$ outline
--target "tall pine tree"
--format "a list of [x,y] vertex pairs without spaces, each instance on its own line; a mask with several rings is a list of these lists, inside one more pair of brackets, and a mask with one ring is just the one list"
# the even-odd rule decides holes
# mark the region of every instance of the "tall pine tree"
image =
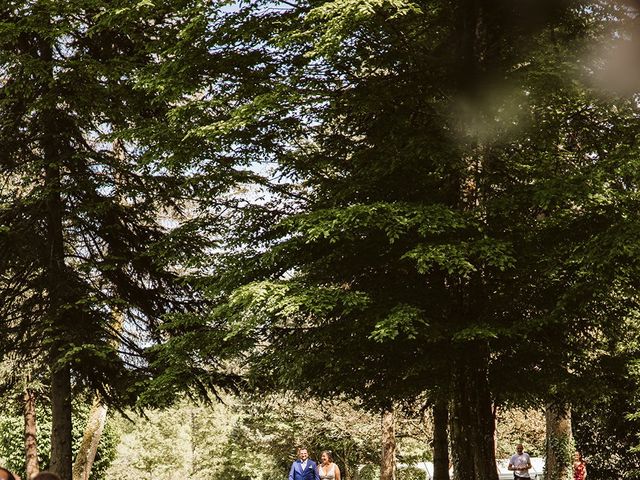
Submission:
[[180,156],[181,141],[164,128],[169,102],[141,88],[147,69],[153,70],[165,53],[190,32],[205,37],[198,14],[201,4],[191,1],[161,1],[147,2],[76,0],[58,2],[42,0],[5,2],[0,8],[0,170],[3,180],[0,195],[0,315],[5,335],[2,352],[16,350],[43,359],[48,371],[53,416],[51,469],[64,480],[71,480],[71,390],[86,387],[97,390],[105,401],[119,405],[131,402],[154,373],[153,360],[145,350],[165,337],[159,327],[166,314],[193,310],[198,304],[179,255],[204,249],[208,243],[199,233],[199,227],[185,217],[186,202],[194,197],[194,183],[186,180],[191,165],[172,160]]

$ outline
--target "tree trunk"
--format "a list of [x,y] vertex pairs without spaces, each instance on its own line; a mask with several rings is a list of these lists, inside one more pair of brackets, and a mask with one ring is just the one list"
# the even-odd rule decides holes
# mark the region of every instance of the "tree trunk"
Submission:
[[567,404],[560,402],[547,404],[545,413],[546,421],[546,447],[545,480],[572,480],[572,460],[573,444],[571,418],[571,412],[570,408]]
[[72,433],[70,373],[70,369],[68,365],[58,366],[52,373],[51,390],[52,418],[51,453],[50,470],[58,475],[61,480],[72,480]]
[[478,474],[478,479],[497,480],[498,477],[495,454],[495,422],[493,404],[491,397],[488,380],[488,362],[478,366],[480,367],[476,371],[477,376],[475,404],[474,402],[477,428],[477,443],[478,447],[474,454],[474,460]]
[[37,445],[36,411],[35,404],[35,393],[27,387],[24,392],[23,400],[24,436],[25,458],[25,466],[26,480],[31,480],[39,471]]
[[83,436],[82,442],[78,450],[72,472],[73,480],[88,480],[93,463],[95,459],[99,443],[107,418],[107,408],[102,402],[100,397],[97,393],[88,416],[86,425]]
[[349,460],[351,457],[351,449],[346,445],[342,453],[343,465],[343,471],[341,471],[341,478],[345,480],[353,480],[353,470]]
[[433,480],[449,480],[449,462],[448,439],[448,406],[446,401],[438,400],[433,409],[433,457],[434,471]]
[[454,475],[455,480],[498,480],[494,446],[494,437],[495,425],[488,381],[488,350],[485,344],[467,345],[464,352],[460,351],[454,360],[452,382],[451,434]]
[[455,480],[476,479],[474,463],[471,456],[474,447],[472,435],[471,414],[468,403],[467,392],[459,383],[454,376],[452,383],[452,394],[451,415],[450,420],[451,432],[453,474]]
[[396,450],[395,427],[393,406],[382,411],[382,419],[381,423],[382,427],[382,446],[381,459],[380,480],[395,480],[395,460]]
[[195,406],[190,406],[189,410],[190,433],[189,437],[190,451],[191,458],[190,456],[189,478],[196,478],[196,474],[199,468],[198,450],[197,449],[199,433],[197,421],[198,415]]
[[[71,369],[69,363],[63,360],[65,350],[71,341],[70,334],[76,328],[75,321],[80,320],[74,316],[73,302],[65,260],[64,227],[64,207],[62,177],[62,164],[70,155],[67,135],[60,131],[62,123],[54,102],[49,100],[40,118],[42,134],[41,142],[46,203],[47,243],[46,274],[46,287],[49,300],[47,320],[49,324],[50,349],[48,358],[51,375],[50,382],[51,388],[52,422],[50,470],[64,480],[72,480],[72,430],[71,407]],[[54,84],[53,59],[53,49],[50,39],[43,36],[37,36],[39,59],[49,72],[40,79],[44,95],[52,93],[48,90]]]
[[50,470],[58,475],[63,480],[72,480],[72,432],[71,401],[71,380],[70,365],[62,360],[64,349],[69,342],[69,333],[73,327],[73,312],[68,306],[70,302],[65,264],[63,228],[63,206],[61,194],[61,173],[59,165],[62,148],[56,144],[55,135],[56,114],[50,110],[43,118],[43,146],[45,162],[45,185],[47,193],[47,234],[49,258],[47,264],[47,288],[50,300],[48,318],[50,323],[51,349],[49,356],[49,364],[51,372],[51,389],[52,421]]

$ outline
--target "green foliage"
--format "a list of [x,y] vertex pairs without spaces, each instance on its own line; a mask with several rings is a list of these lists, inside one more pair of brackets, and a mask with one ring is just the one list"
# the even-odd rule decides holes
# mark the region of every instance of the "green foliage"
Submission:
[[548,451],[552,452],[556,460],[556,469],[553,473],[548,471],[548,464],[545,463],[545,476],[552,477],[558,476],[563,477],[562,480],[569,480],[572,475],[572,464],[573,452],[575,452],[575,446],[572,435],[547,435],[547,445]]
[[507,459],[511,457],[515,451],[516,444],[522,443],[524,446],[524,451],[535,457],[544,457],[546,448],[546,429],[544,412],[535,409],[531,409],[511,408],[513,409],[499,409],[497,413],[496,424],[496,435],[497,441],[496,456],[500,459]]
[[[184,153],[182,131],[171,130],[166,123],[178,90],[182,96],[194,94],[185,85],[171,91],[171,100],[144,88],[148,72],[159,67],[179,38],[188,42],[194,55],[206,55],[207,49],[201,42],[190,43],[196,34],[204,35],[202,15],[210,2],[185,0],[122,1],[76,0],[61,2],[20,0],[0,5],[0,68],[2,75],[0,98],[0,176],[5,180],[0,187],[0,319],[7,336],[0,349],[0,357],[10,354],[44,363],[41,374],[49,377],[50,399],[59,415],[53,416],[52,463],[63,480],[71,477],[70,403],[68,390],[72,384],[76,392],[97,392],[106,404],[122,408],[134,404],[146,389],[146,404],[166,402],[168,394],[161,398],[151,381],[169,368],[148,348],[166,339],[162,325],[165,314],[193,312],[203,307],[202,297],[196,293],[192,258],[213,245],[199,213],[212,213],[211,203],[200,210],[197,200],[226,191],[228,184],[217,169],[206,181],[194,179],[200,157]],[[200,390],[232,386],[236,376],[224,374],[200,376]]]
[[174,87],[161,95],[144,88],[150,70],[158,69],[172,48],[187,42],[192,55],[205,55],[203,16],[209,2],[175,1],[106,2],[97,0],[75,0],[63,3],[19,1],[0,7],[0,64],[3,74],[0,114],[5,119],[0,127],[0,173],[6,180],[0,189],[0,273],[0,317],[12,340],[3,343],[3,353],[16,352],[26,357],[41,352],[48,363],[71,366],[78,391],[86,387],[99,391],[105,401],[120,406],[133,404],[149,379],[162,370],[162,364],[146,348],[163,340],[165,331],[159,330],[165,314],[193,312],[203,303],[195,291],[194,257],[213,245],[205,229],[214,228],[202,219],[212,212],[211,203],[201,210],[197,200],[226,190],[227,184],[212,170],[204,179],[192,173],[200,158],[184,151],[182,131],[172,130],[167,118],[177,96],[194,93],[175,78]]
[[[1,441],[0,446],[1,450],[0,457],[3,461],[3,465],[15,472],[22,472],[24,468],[24,456],[23,437],[22,432],[24,428],[21,416],[11,416],[3,415],[0,418],[0,437]],[[43,420],[43,430],[47,431],[47,422]],[[50,422],[48,427],[50,430]]]
[[424,480],[426,475],[424,471],[416,467],[408,466],[409,467],[399,468],[395,477],[399,480]]
[[[611,382],[605,366],[616,330],[638,307],[635,292],[640,274],[637,251],[638,119],[636,102],[629,98],[604,98],[588,79],[592,75],[581,54],[593,41],[605,38],[606,26],[621,21],[617,13],[599,5],[583,8],[582,2],[537,2],[534,13],[522,2],[479,2],[473,9],[454,2],[336,1],[273,8],[259,1],[217,17],[207,39],[211,56],[193,63],[193,52],[184,44],[166,66],[187,71],[195,64],[213,76],[193,80],[205,94],[182,101],[170,114],[171,123],[185,125],[185,138],[197,139],[196,152],[223,152],[245,184],[237,193],[242,208],[231,210],[204,291],[215,306],[205,318],[184,317],[174,331],[189,331],[190,345],[176,338],[156,352],[184,373],[201,359],[237,349],[250,374],[249,385],[267,389],[292,389],[310,396],[357,396],[376,409],[393,398],[409,400],[428,390],[434,395],[449,395],[452,361],[464,362],[469,351],[482,347],[495,403],[536,404],[551,390],[566,396],[588,394],[581,381],[589,364],[594,382]],[[176,80],[167,74],[148,86],[154,94],[163,95],[160,83]],[[510,382],[515,372],[526,372],[527,382]],[[307,374],[323,371],[326,378]]]
[[[22,416],[5,409],[0,416],[0,457],[3,466],[25,478],[24,465],[24,421]],[[91,479],[102,480],[109,478],[107,471],[116,457],[116,449],[119,439],[119,435],[114,427],[112,419],[108,419],[102,434],[91,472]],[[37,410],[37,442],[39,466],[41,470],[46,470],[49,464],[51,445],[51,412],[46,406],[38,405]],[[74,403],[73,418],[73,448],[74,456],[82,440],[85,425],[90,409],[88,405],[79,401]]]
[[[208,414],[207,409],[182,404],[182,408],[172,408],[165,411],[149,411],[144,418],[135,417],[135,424],[124,418],[117,419],[117,428],[121,433],[117,456],[108,473],[109,477],[118,476],[126,479],[153,478],[173,478],[177,475],[187,477],[192,473],[204,474],[207,464],[215,463],[217,457],[222,453],[219,448],[208,452],[207,449],[212,447],[212,441],[219,440],[219,427],[224,428],[224,423],[221,424],[219,416]],[[201,456],[201,451],[206,453]]]
[[377,456],[379,420],[345,402],[338,401],[316,402],[276,396],[265,397],[257,396],[245,399],[225,397],[225,404],[201,405],[185,400],[165,410],[150,410],[145,417],[133,417],[133,423],[123,419],[117,421],[116,429],[121,433],[118,455],[108,472],[108,476],[119,476],[125,479],[153,478],[168,479],[180,475],[185,477],[235,480],[254,479],[270,480],[285,477],[295,456],[296,445],[306,444],[313,458],[318,458],[321,451],[327,449],[332,451],[343,472],[348,468],[353,473],[359,464],[375,462]]
[[572,424],[576,446],[587,460],[589,478],[603,480],[615,476],[619,478],[636,478],[640,469],[640,453],[637,448],[638,442],[638,409],[637,384],[638,380],[637,357],[638,342],[637,321],[625,323],[615,343],[615,348],[609,350],[609,355],[600,361],[606,362],[600,368],[605,368],[616,381],[604,388],[596,383],[590,382],[591,395],[576,401],[572,411]]
[[410,305],[398,305],[392,310],[386,318],[377,323],[370,337],[378,341],[392,340],[401,334],[409,339],[415,339],[418,333],[418,328],[424,324],[424,312]]
[[[640,276],[638,106],[637,98],[603,96],[597,85],[602,66],[584,59],[593,42],[625,30],[628,10],[595,2],[411,2],[400,0],[339,0],[276,6],[266,0],[237,5],[199,1],[108,2],[76,0],[60,4],[24,1],[0,9],[0,59],[5,83],[0,99],[0,171],[5,179],[0,197],[0,315],[10,335],[5,350],[54,352],[52,365],[71,364],[76,386],[96,388],[112,403],[166,406],[187,389],[204,396],[235,384],[239,371],[252,391],[293,390],[300,395],[324,398],[358,398],[374,412],[394,401],[410,402],[425,395],[452,398],[452,368],[468,363],[491,384],[485,404],[534,404],[550,394],[594,402],[594,395],[631,377],[639,352],[630,348],[631,361],[622,361],[620,326],[637,331]],[[225,475],[245,479],[253,468],[236,452],[225,459]],[[150,464],[171,470],[158,456],[132,466],[138,475],[153,475]],[[158,443],[170,430],[164,418],[147,432]],[[350,442],[329,431],[324,440],[346,450]],[[244,424],[233,430],[233,442],[242,443],[248,436]],[[632,378],[627,389],[635,395],[639,383]],[[526,375],[526,382],[509,382],[515,374]]]
[[359,478],[363,480],[379,480],[379,467],[372,465],[364,465],[359,471]]

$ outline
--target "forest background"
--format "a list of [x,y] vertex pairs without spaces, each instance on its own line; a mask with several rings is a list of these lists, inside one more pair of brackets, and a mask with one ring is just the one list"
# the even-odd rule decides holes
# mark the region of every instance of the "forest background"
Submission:
[[[330,449],[343,471],[351,470],[351,478],[370,479],[379,477],[380,437],[380,418],[343,402],[303,402],[298,399],[283,396],[267,399],[247,398],[243,402],[228,398],[226,404],[200,405],[184,400],[169,409],[148,411],[145,418],[133,416],[133,422],[118,415],[110,416],[91,472],[92,478],[110,478],[117,476],[126,479],[164,478],[259,479],[284,479],[296,454],[294,445],[307,444],[316,458],[321,450]],[[541,412],[517,410],[501,414],[498,423],[498,457],[503,458],[510,456],[514,445],[522,438],[532,456],[543,454],[545,438],[544,417]],[[432,457],[432,426],[430,417],[414,413],[410,415],[400,415],[397,419],[398,462],[405,465],[397,474],[398,479],[420,478],[406,466]],[[24,452],[21,415],[5,415],[0,418],[0,429],[4,432],[0,442],[0,454],[4,465],[19,473],[24,467]],[[50,423],[45,416],[41,416],[40,429],[43,439],[39,444],[44,458],[48,456],[47,433]],[[83,425],[84,418],[80,416],[78,424]]]
[[[639,51],[638,7],[634,1],[344,0],[299,2],[214,2],[194,0],[11,0],[0,5],[0,314],[2,323],[3,459],[28,478],[47,467],[66,480],[106,471],[116,443],[122,441],[112,466],[119,476],[157,476],[172,466],[195,477],[255,478],[284,475],[296,444],[335,450],[348,479],[377,457],[382,480],[396,477],[396,460],[433,459],[436,479],[448,479],[450,463],[457,479],[497,480],[496,455],[505,456],[519,439],[545,457],[547,480],[570,479],[572,450],[581,448],[589,460],[589,478],[636,478],[640,469],[638,438],[640,235]],[[135,458],[125,449],[144,438],[149,442]],[[539,415],[544,415],[544,442],[539,438]],[[160,440],[176,438],[168,452]]]

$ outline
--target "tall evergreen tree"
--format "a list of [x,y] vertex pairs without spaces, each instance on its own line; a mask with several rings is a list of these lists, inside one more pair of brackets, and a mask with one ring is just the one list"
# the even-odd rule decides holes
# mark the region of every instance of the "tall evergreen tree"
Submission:
[[[165,314],[195,309],[197,303],[178,253],[194,252],[207,244],[195,225],[184,218],[185,199],[193,198],[194,185],[185,180],[191,166],[169,161],[179,154],[180,142],[161,129],[169,103],[139,88],[146,68],[152,68],[183,34],[197,31],[204,37],[203,25],[194,21],[201,4],[193,1],[121,1],[75,0],[61,2],[16,0],[0,5],[0,171],[4,180],[0,192],[0,316],[5,334],[2,351],[17,350],[44,359],[49,378],[53,418],[50,468],[64,480],[71,480],[71,389],[86,386],[98,391],[105,401],[119,405],[132,401],[156,368],[145,349],[164,338],[159,326]],[[116,325],[120,316],[125,318],[123,328]]]

